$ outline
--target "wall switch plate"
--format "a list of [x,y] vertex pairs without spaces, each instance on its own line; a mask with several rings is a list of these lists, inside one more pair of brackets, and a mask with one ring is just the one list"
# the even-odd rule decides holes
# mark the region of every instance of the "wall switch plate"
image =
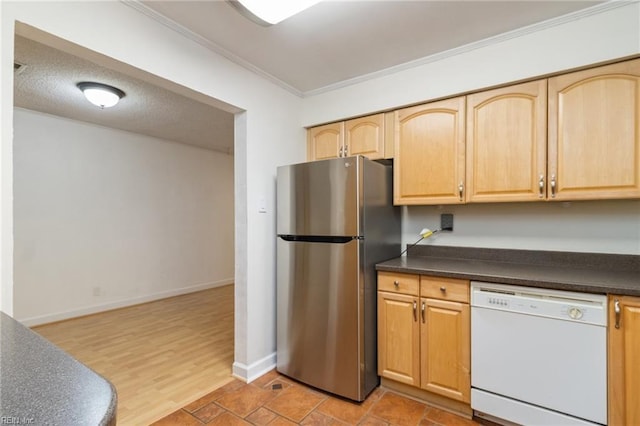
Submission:
[[260,197],[258,200],[258,213],[266,213],[267,211],[266,205],[266,201],[265,197]]
[[441,223],[440,227],[441,231],[453,231],[453,214],[441,214]]

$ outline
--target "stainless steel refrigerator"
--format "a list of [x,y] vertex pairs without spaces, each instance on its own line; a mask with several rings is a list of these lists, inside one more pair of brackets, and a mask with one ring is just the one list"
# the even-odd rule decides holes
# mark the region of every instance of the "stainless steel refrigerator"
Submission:
[[277,370],[283,374],[317,388],[360,402],[380,383],[377,373],[376,263],[398,256],[400,252],[400,210],[392,205],[392,166],[355,156],[278,167],[277,175]]

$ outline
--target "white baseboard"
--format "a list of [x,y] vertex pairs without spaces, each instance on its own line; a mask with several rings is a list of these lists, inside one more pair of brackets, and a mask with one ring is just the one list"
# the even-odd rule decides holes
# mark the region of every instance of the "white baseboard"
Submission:
[[276,367],[276,354],[275,352],[249,365],[237,362],[233,363],[232,375],[235,377],[248,383],[253,381]]
[[25,326],[30,327],[68,319],[92,314],[158,300],[170,297],[187,294],[199,291],[222,286],[234,283],[234,279],[230,278],[213,282],[205,283],[192,286],[169,290],[161,292],[124,300],[115,301],[67,311],[26,318],[15,318]]

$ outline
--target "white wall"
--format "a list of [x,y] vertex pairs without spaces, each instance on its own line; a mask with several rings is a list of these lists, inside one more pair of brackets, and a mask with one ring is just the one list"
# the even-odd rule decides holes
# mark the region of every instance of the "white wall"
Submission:
[[[305,99],[303,121],[306,126],[427,101],[587,65],[640,54],[640,2],[611,2],[573,16],[569,19],[560,19],[453,50],[424,60],[412,68],[398,70]],[[403,244],[413,243],[424,226],[436,230],[440,224],[440,213],[454,213],[454,232],[431,237],[425,244],[502,248],[640,254],[640,201],[599,201],[595,202],[494,204],[433,207],[408,207],[403,209]]]
[[640,200],[609,200],[560,203],[556,202],[497,204],[478,204],[447,206],[424,206],[403,208],[403,242],[407,245],[416,241],[422,228],[436,229],[440,228],[440,214],[451,212],[454,216],[454,231],[437,234],[420,243],[435,245],[542,250],[629,254],[640,255]]
[[[235,271],[236,295],[235,354],[234,373],[250,379],[275,365],[275,218],[273,210],[275,203],[275,172],[278,165],[302,161],[305,157],[304,130],[300,123],[301,99],[241,67],[122,3],[123,2],[0,2],[0,48],[3,69],[8,69],[13,59],[13,44],[15,20],[129,65],[125,67],[111,64],[116,71],[131,72],[133,67],[155,75],[175,85],[180,85],[235,107],[228,110],[235,113],[242,110],[236,117],[234,167],[235,183]],[[1,221],[0,225],[2,294],[0,300],[0,309],[11,314],[14,307],[12,265],[13,260],[12,147],[12,110],[13,76],[4,72],[0,83],[2,87],[0,126],[0,181]],[[257,213],[258,199],[266,199],[267,213]],[[56,42],[46,38],[37,41],[52,44]]]
[[14,112],[14,317],[30,325],[57,320],[225,284],[233,282],[234,267],[233,244],[233,157],[212,151],[17,108]]

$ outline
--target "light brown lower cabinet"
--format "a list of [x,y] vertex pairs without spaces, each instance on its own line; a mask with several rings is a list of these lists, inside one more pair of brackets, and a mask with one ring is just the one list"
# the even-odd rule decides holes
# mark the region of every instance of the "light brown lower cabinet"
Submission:
[[[404,274],[380,272],[378,278],[379,285],[378,300],[378,344],[379,348],[378,365],[379,375],[388,379],[415,387],[465,403],[470,403],[470,328],[469,281]],[[419,280],[419,291],[413,284]]]
[[416,296],[379,291],[378,296],[378,346],[379,350],[378,363],[379,375],[403,383],[414,386],[419,386],[420,380],[420,349],[419,344],[420,332],[419,323],[416,316],[418,300]]
[[440,300],[422,298],[421,303],[422,315],[420,329],[420,353],[421,364],[420,387],[425,390],[445,396],[449,398],[464,402],[470,402],[470,310],[469,304]]
[[608,425],[613,426],[640,425],[640,297],[609,295],[608,374],[608,418]]

